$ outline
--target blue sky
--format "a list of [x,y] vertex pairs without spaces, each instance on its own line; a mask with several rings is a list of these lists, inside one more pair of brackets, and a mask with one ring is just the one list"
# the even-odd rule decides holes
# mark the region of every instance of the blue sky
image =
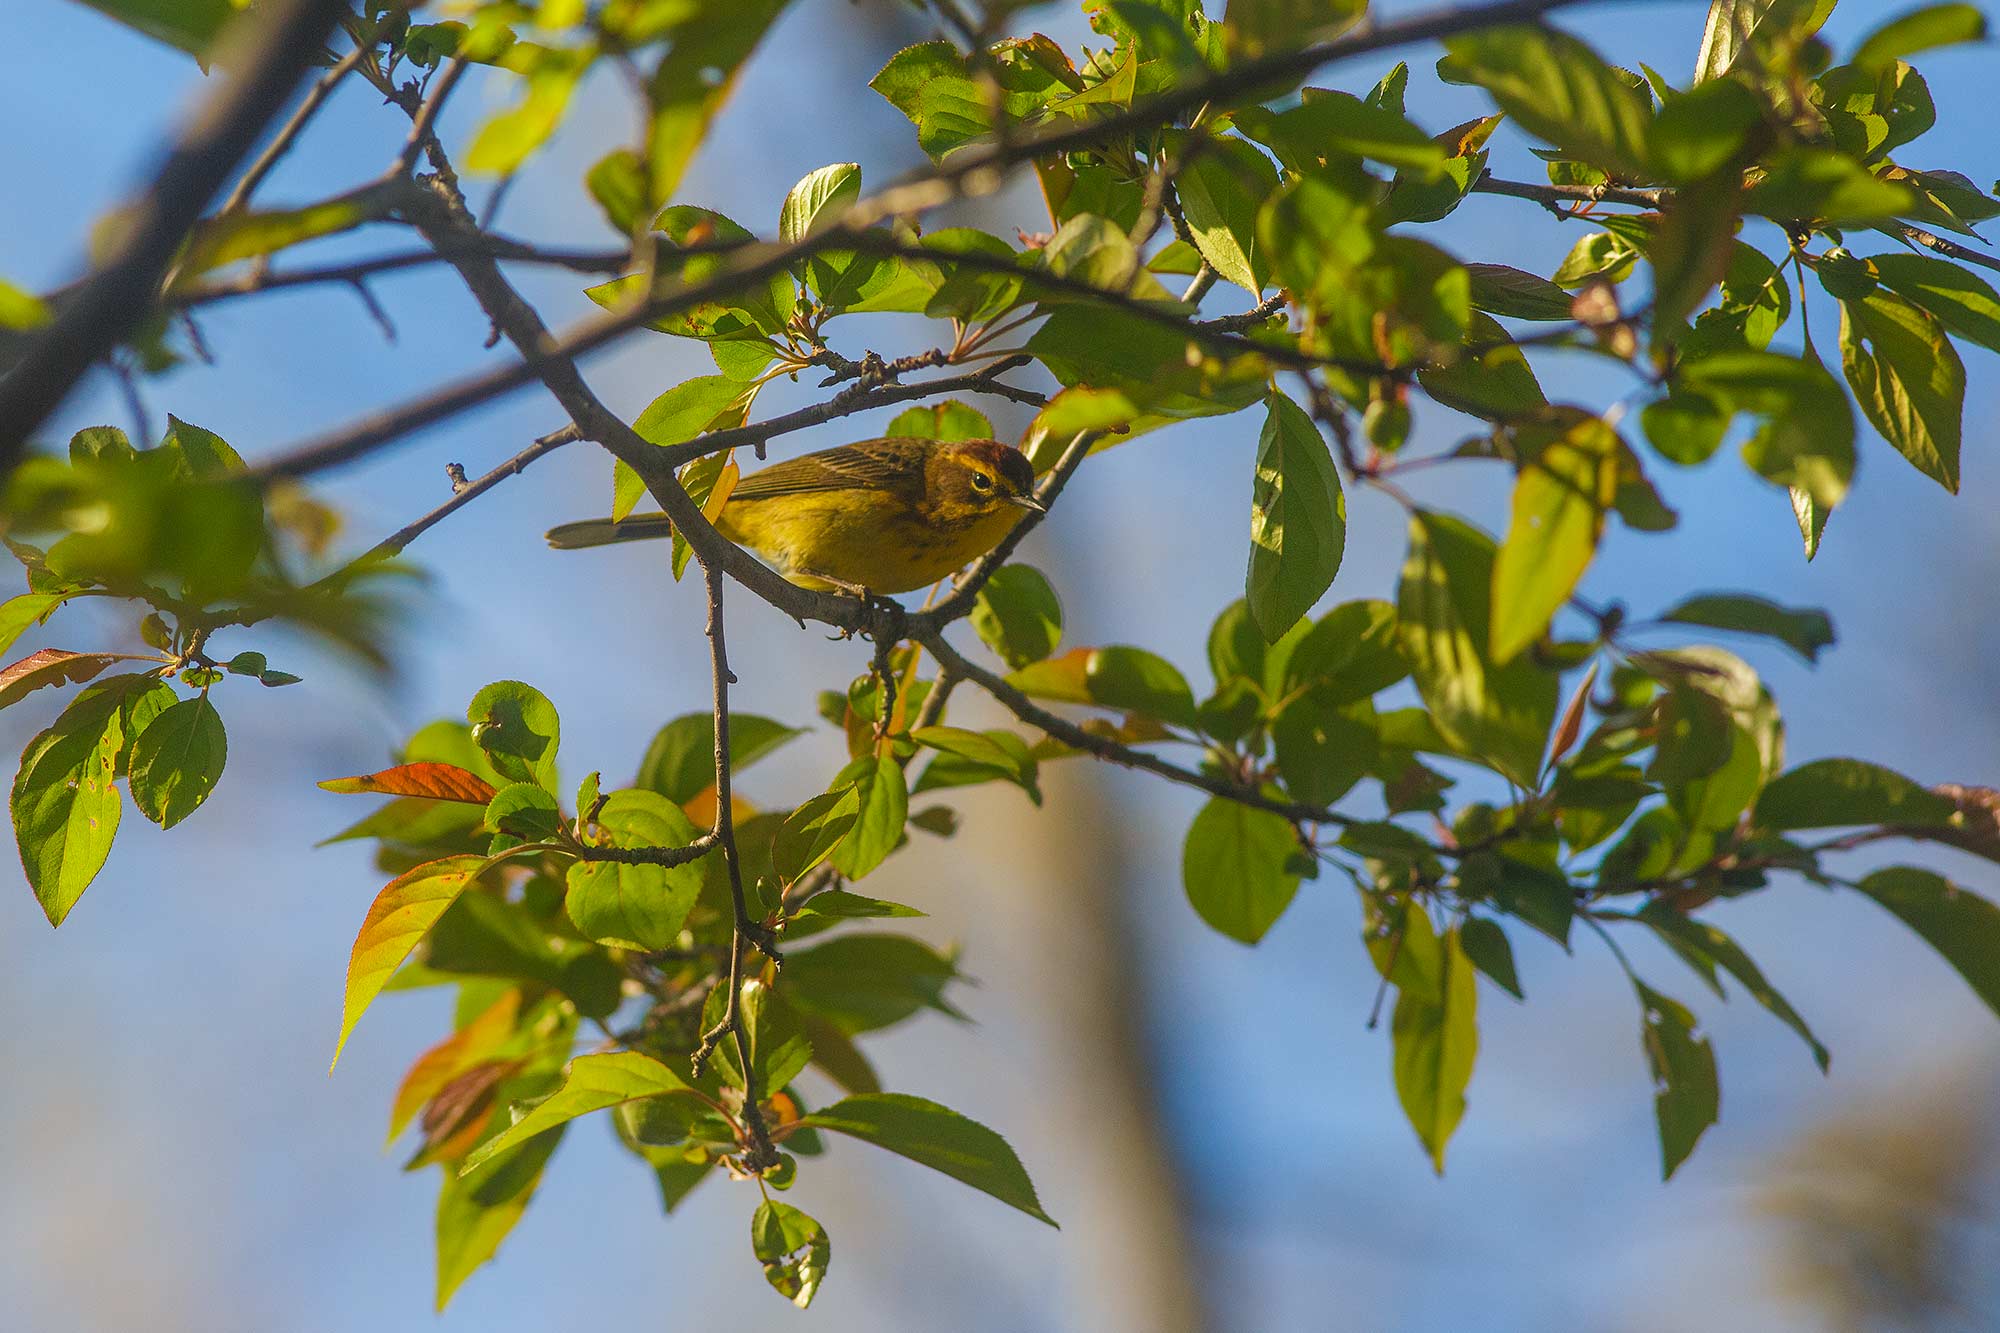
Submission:
[[[747,1248],[747,1190],[709,1184],[671,1221],[600,1125],[572,1134],[523,1226],[440,1320],[430,1315],[432,1173],[405,1177],[379,1144],[393,1082],[448,1021],[440,996],[391,996],[367,1016],[334,1078],[326,1075],[348,942],[380,880],[356,845],[307,850],[356,811],[312,782],[376,767],[400,737],[499,678],[535,681],[562,709],[569,770],[628,770],[659,721],[703,706],[708,686],[697,589],[668,582],[657,551],[556,555],[539,533],[608,502],[609,460],[576,446],[499,489],[411,549],[434,578],[393,683],[370,680],[299,645],[245,640],[308,681],[285,691],[225,690],[232,760],[210,805],[170,836],[129,817],[109,866],[61,932],[50,932],[17,873],[0,897],[0,1042],[0,1302],[36,1329],[549,1329],[646,1312],[845,1328],[1052,1330],[1117,1327],[1122,1302],[1099,1286],[1105,1124],[1076,1107],[1076,1015],[1052,1011],[1041,990],[1068,945],[1020,877],[1063,873],[1021,848],[1047,826],[1009,791],[966,797],[963,856],[899,856],[870,890],[930,909],[925,934],[965,944],[973,1028],[927,1019],[879,1044],[889,1084],[962,1108],[1009,1134],[1066,1231],[1049,1231],[947,1181],[851,1145],[807,1170],[797,1196],[834,1234],[833,1274],[812,1314],[796,1317],[763,1287]],[[1788,1328],[1760,1272],[1770,1241],[1746,1203],[1764,1159],[1799,1131],[1862,1093],[1970,1065],[1990,1089],[1993,1018],[1940,962],[1867,903],[1793,883],[1717,912],[1835,1051],[1825,1080],[1792,1036],[1741,996],[1725,1007],[1657,949],[1633,948],[1641,973],[1698,1010],[1722,1063],[1724,1117],[1673,1183],[1661,1186],[1635,1009],[1614,963],[1585,937],[1574,955],[1516,936],[1529,1005],[1483,995],[1481,1059],[1445,1179],[1435,1179],[1394,1103],[1386,1032],[1363,1029],[1374,987],[1351,894],[1319,880],[1254,952],[1201,929],[1182,899],[1176,866],[1192,797],[1118,774],[1100,808],[1063,772],[1040,819],[1131,847],[1129,883],[1073,888],[1120,894],[1206,1289],[1230,1329],[1318,1327],[1333,1303],[1366,1330]],[[1994,674],[1996,359],[1969,346],[1964,495],[1952,499],[1868,436],[1855,491],[1808,567],[1783,499],[1724,452],[1698,471],[1651,468],[1683,524],[1665,537],[1614,530],[1584,589],[1652,612],[1694,590],[1739,589],[1832,611],[1843,642],[1811,671],[1777,650],[1745,649],[1785,706],[1791,758],[1866,754],[1928,781],[2000,782]],[[1198,674],[1209,619],[1240,591],[1256,421],[1249,415],[1184,425],[1093,459],[1026,553],[1063,591],[1072,643],[1144,642]],[[0,195],[0,276],[41,288],[74,275],[86,227],[135,183],[202,79],[192,63],[66,2],[16,16],[0,61],[6,179],[35,184]],[[348,293],[322,290],[238,302],[202,319],[218,367],[190,366],[145,387],[149,406],[216,429],[252,458],[489,363],[483,319],[442,269],[383,281],[394,345]],[[857,157],[876,185],[920,161],[906,122],[858,84],[923,27],[887,5],[797,5],[758,54],[681,193],[767,232],[788,185],[823,163]],[[561,422],[553,403],[526,391],[315,483],[365,544],[443,498],[448,460],[478,472]],[[865,655],[738,598],[730,621],[743,708],[808,723],[814,690],[865,669]],[[505,206],[509,233],[574,246],[611,240],[576,181],[630,114],[609,84],[596,86]],[[373,176],[402,141],[400,115],[354,83],[264,190],[273,204]],[[1908,152],[1909,163],[2000,177],[1988,116],[1990,48],[1925,57],[1941,127]],[[1461,255],[1550,272],[1577,232],[1520,201],[1476,198],[1434,236]],[[1700,5],[1627,5],[1564,19],[1612,58],[1678,72],[1692,64]],[[627,414],[708,363],[700,348],[647,334],[591,361],[592,383]],[[1386,595],[1404,550],[1400,511],[1358,494],[1336,599]],[[824,727],[747,782],[754,795],[791,800],[822,787],[840,751]],[[1421,498],[1500,527],[1507,493],[1499,473],[1442,469],[1422,479]],[[937,336],[914,320],[867,316],[834,325],[842,351],[915,352]],[[1480,109],[1412,51],[1411,113],[1440,128]],[[1552,393],[1601,404],[1627,387],[1599,365],[1573,355],[1541,368]],[[39,642],[81,648],[131,631],[87,608],[65,610]],[[1000,232],[1043,225],[1033,194],[1013,189],[960,218]],[[48,437],[129,414],[102,378],[72,399]],[[591,309],[568,275],[521,275],[554,326]],[[506,90],[474,84],[450,108],[444,134],[459,144]],[[1840,46],[1895,10],[1847,0],[1827,31]],[[0,744],[21,745],[46,710],[36,700],[0,716]],[[1392,62],[1368,58],[1320,80],[1362,91]],[[1420,412],[1419,447],[1449,444],[1467,423]],[[879,423],[866,417],[786,441],[817,448]],[[812,400],[806,384],[772,386],[760,414]],[[1082,20],[1053,7],[1031,16],[1072,44]],[[1527,178],[1537,164],[1510,142],[1494,169]],[[387,231],[327,251],[402,247]],[[1990,866],[1964,863],[1967,884],[1994,893]]]

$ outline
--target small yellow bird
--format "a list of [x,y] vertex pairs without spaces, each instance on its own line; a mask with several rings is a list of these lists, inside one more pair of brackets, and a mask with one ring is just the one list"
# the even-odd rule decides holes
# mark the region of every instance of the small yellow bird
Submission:
[[[992,439],[944,441],[911,437],[885,437],[832,448],[781,462],[743,478],[729,495],[715,525],[723,535],[759,554],[792,582],[806,588],[865,594],[899,594],[931,585],[994,548],[1028,511],[1044,512],[1034,495],[1034,470],[1020,450]],[[671,525],[663,514],[567,523],[547,532],[551,547],[575,549],[670,535]]]

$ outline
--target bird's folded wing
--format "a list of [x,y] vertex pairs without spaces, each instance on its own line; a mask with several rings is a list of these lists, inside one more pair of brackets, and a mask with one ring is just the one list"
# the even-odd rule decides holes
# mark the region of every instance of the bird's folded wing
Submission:
[[894,438],[865,441],[823,450],[778,463],[744,477],[730,494],[731,501],[756,501],[780,496],[859,489],[921,494],[924,480],[924,453],[918,443]]

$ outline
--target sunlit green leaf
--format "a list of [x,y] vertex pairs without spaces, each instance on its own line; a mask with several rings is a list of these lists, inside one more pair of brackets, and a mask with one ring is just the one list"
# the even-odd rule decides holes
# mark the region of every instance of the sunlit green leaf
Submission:
[[852,1096],[804,1118],[802,1124],[858,1138],[932,1168],[984,1192],[1052,1226],[1056,1225],[1041,1207],[1032,1184],[1015,1153],[997,1133],[934,1102],[902,1094],[884,1093]]

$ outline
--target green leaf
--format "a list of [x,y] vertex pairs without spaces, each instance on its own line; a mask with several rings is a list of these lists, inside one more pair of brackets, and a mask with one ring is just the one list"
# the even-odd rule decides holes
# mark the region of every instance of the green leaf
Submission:
[[915,938],[894,934],[868,933],[840,935],[811,947],[786,951],[783,980],[788,998],[800,1009],[823,1018],[848,1035],[890,1027],[929,1007],[956,1019],[963,1016],[942,997],[946,986],[960,975],[952,961]]
[[799,241],[830,224],[859,197],[861,185],[861,169],[856,163],[838,163],[817,169],[799,181],[786,196],[781,211],[779,229],[780,240],[787,243]]
[[[666,949],[675,943],[700,893],[705,871],[699,860],[676,866],[579,861],[568,867],[565,906],[571,920],[585,936],[603,943],[647,950]],[[626,789],[609,794],[596,819],[615,847],[686,847],[696,839],[698,831],[676,803],[648,789]]]
[[1240,410],[1264,397],[1269,372],[1260,357],[1249,355],[1189,357],[1191,344],[1183,332],[1092,301],[1056,306],[1025,344],[1026,350],[1042,362],[1066,389],[1083,383],[1093,388],[1118,390],[1143,411],[1176,419],[1226,414]]
[[903,765],[888,756],[865,755],[846,766],[835,779],[835,787],[850,786],[860,801],[852,827],[830,854],[834,865],[850,882],[866,876],[888,856],[904,838],[908,812],[908,795]]
[[1595,553],[1617,487],[1618,435],[1600,418],[1586,417],[1566,426],[1528,427],[1515,432],[1525,458],[1513,493],[1510,526],[1494,560],[1489,631],[1492,660],[1504,664],[1545,634],[1553,616],[1564,605]]
[[967,404],[954,399],[938,403],[914,405],[894,417],[884,429],[885,436],[930,439],[945,441],[994,438],[994,429],[987,416]]
[[196,810],[207,798],[221,775],[226,758],[226,736],[218,713],[205,695],[174,704],[154,718],[133,744],[130,762],[130,789],[135,803],[146,817],[168,829]]
[[767,1199],[754,1212],[751,1227],[753,1252],[762,1265],[766,1279],[772,1287],[801,1309],[809,1307],[826,1275],[830,1261],[830,1241],[824,1228],[813,1218],[791,1205]]
[[718,418],[728,417],[727,425],[739,424],[741,405],[745,399],[746,385],[726,375],[697,376],[668,390],[655,399],[633,422],[634,431],[649,442],[663,447],[690,441],[716,424]]
[[1430,136],[1395,109],[1365,101],[1346,92],[1321,88],[1303,89],[1301,105],[1282,114],[1278,120],[1317,157],[1326,155],[1328,149],[1372,160],[1398,170],[1406,180],[1431,181],[1446,167],[1446,145]]
[[1286,790],[1302,801],[1329,806],[1339,800],[1379,763],[1380,747],[1373,706],[1367,702],[1337,704],[1331,691],[1313,689],[1286,704],[1269,726],[1276,760]]
[[1231,53],[1251,55],[1296,48],[1309,42],[1324,40],[1352,26],[1365,12],[1367,0],[1228,0],[1223,28]]
[[1695,1036],[1695,1018],[1684,1006],[1633,979],[1643,1009],[1642,1041],[1656,1090],[1655,1105],[1662,1152],[1663,1179],[1668,1179],[1688,1156],[1705,1130],[1719,1119],[1719,1088],[1713,1051],[1708,1038]]
[[466,171],[505,176],[518,170],[558,127],[587,64],[583,59],[551,59],[529,73],[523,98],[515,105],[489,118],[475,135],[462,160]]
[[1647,97],[1580,40],[1550,29],[1521,26],[1494,28],[1446,39],[1448,78],[1485,87],[1500,107],[1531,133],[1561,148],[1566,155],[1630,179],[1647,179],[1651,112]]
[[1400,990],[1392,1021],[1394,1079],[1400,1102],[1438,1174],[1443,1175],[1446,1146],[1462,1117],[1478,1044],[1476,1020],[1477,994],[1473,967],[1464,950],[1457,929],[1444,937],[1438,997],[1431,998],[1409,989]]
[[929,765],[913,790],[918,791],[982,781],[994,776],[1017,784],[1039,805],[1038,764],[1025,742],[1011,732],[996,729],[983,732],[948,726],[933,726],[912,731],[911,739],[959,762],[957,766],[944,770],[961,780],[944,781],[939,771],[943,758]]
[[118,827],[122,803],[114,781],[129,743],[121,681],[142,677],[117,678],[78,695],[50,727],[28,742],[11,791],[11,813],[25,875],[51,925],[58,927],[105,862]]
[[1886,285],[1936,318],[1951,332],[1993,350],[2000,351],[2000,293],[1976,275],[1948,260],[1922,255],[1893,253],[1875,256],[1867,261]]
[[2000,1014],[2000,908],[1930,871],[1909,867],[1892,867],[1874,872],[1860,881],[1858,887],[1923,938],[1954,967],[1986,1004]]
[[1006,1142],[995,1132],[934,1102],[902,1093],[857,1094],[803,1118],[803,1125],[853,1136],[939,1171],[1055,1227],[1054,1221],[1044,1212],[1023,1166]]
[[342,1049],[358,1020],[391,977],[444,914],[490,863],[484,856],[454,855],[422,863],[398,876],[383,889],[371,905],[352,948],[347,975],[341,1027],[333,1062],[336,1066]]
[[1250,613],[1267,642],[1276,642],[1308,611],[1330,585],[1341,564],[1346,532],[1346,504],[1329,448],[1311,418],[1283,393],[1274,393],[1266,400],[1267,416],[1261,432],[1252,498],[1251,545],[1246,594]]
[[658,7],[679,20],[656,35],[671,37],[671,46],[652,73],[646,89],[654,111],[648,133],[649,195],[655,205],[673,197],[711,122],[734,87],[738,73],[784,8],[787,0],[737,0],[729,5],[669,5]]
[[1818,652],[1836,642],[1831,620],[1822,610],[1788,608],[1749,594],[1712,594],[1689,597],[1659,617],[1662,621],[1697,625],[1771,638],[1786,645],[1808,662],[1817,662]]
[[454,1292],[471,1273],[487,1261],[521,1218],[563,1133],[561,1129],[533,1139],[488,1162],[480,1171],[464,1177],[445,1169],[436,1216],[437,1277],[436,1306],[441,1312]]
[[1226,936],[1247,944],[1256,944],[1283,913],[1296,893],[1300,878],[1295,862],[1302,852],[1297,834],[1282,816],[1221,798],[1212,798],[1201,808],[1190,827],[1184,845],[1182,863],[1183,884],[1191,905],[1206,923]]
[[1964,3],[1940,3],[1923,6],[1898,16],[1874,30],[1858,47],[1850,63],[1868,74],[1880,74],[1905,57],[1928,49],[1960,43],[1985,41],[1987,34],[1986,18],[1975,5]]
[[1164,721],[1192,727],[1194,723],[1194,701],[1191,689],[1178,669],[1161,657],[1146,650],[1127,646],[1113,646],[1091,650],[1085,662],[1084,682],[1089,700],[1107,707],[1136,711]]
[[1497,922],[1481,917],[1468,917],[1459,928],[1459,942],[1466,958],[1482,973],[1517,1000],[1524,999],[1510,943],[1505,932]]
[[[667,723],[653,738],[640,765],[634,785],[659,793],[677,804],[684,805],[714,785],[714,736],[712,712],[686,714]],[[805,732],[766,717],[731,711],[729,725],[732,772],[738,772]]]
[[90,7],[155,39],[202,59],[206,57],[217,35],[243,7],[232,0],[84,0]]
[[1828,1069],[1831,1056],[1787,1000],[1770,985],[1754,962],[1732,938],[1710,923],[1689,916],[1656,900],[1647,904],[1638,916],[1680,952],[1704,963],[1711,974],[1716,965],[1727,971],[1764,1007],[1793,1030],[1806,1042],[1823,1074]]
[[1458,750],[1491,766],[1525,789],[1534,789],[1557,706],[1557,678],[1522,655],[1502,667],[1490,659],[1490,604],[1497,550],[1489,537],[1457,519],[1421,511],[1411,519],[1409,556],[1402,570],[1397,609],[1403,654],[1438,731]]
[[1965,389],[1964,367],[1937,319],[1910,302],[1879,291],[1859,300],[1842,300],[1841,345],[1843,371],[1865,416],[1914,466],[1955,494],[1959,484],[1959,460]]
[[1756,805],[1755,818],[1758,827],[1774,831],[1856,825],[1877,825],[1924,828],[1947,825],[1957,809],[1952,801],[1887,768],[1856,759],[1825,759],[1802,765],[1773,779],[1765,788]]
[[1708,396],[1729,413],[1748,412],[1762,416],[1766,423],[1743,447],[1744,461],[1766,479],[1793,489],[1795,508],[1803,496],[1810,511],[1800,510],[1808,557],[1815,553],[1826,514],[1845,497],[1854,470],[1853,419],[1846,395],[1823,367],[1817,363],[1767,352],[1745,350],[1710,354],[1685,365],[1681,373],[1684,386]]
[[55,609],[69,599],[63,593],[27,593],[15,596],[0,605],[0,654],[8,650],[29,628],[45,622]]
[[[1744,84],[1728,79],[1699,84],[1688,93],[1672,95],[1663,103],[1650,136],[1655,167],[1669,180],[1693,186],[1731,164],[1741,151],[1747,134],[1760,118],[1760,105]],[[1725,188],[1733,196],[1740,191],[1740,172],[1702,188],[1709,192]]]
[[1829,149],[1795,148],[1781,151],[1767,168],[1765,176],[1747,192],[1742,204],[1745,212],[1780,220],[1809,220],[1825,223],[1863,223],[1890,218],[1908,209],[1915,200],[1910,189],[1875,176],[1851,158]]
[[561,814],[555,798],[543,789],[531,783],[511,783],[497,791],[485,807],[482,823],[492,831],[523,842],[541,841],[555,837],[562,824]]
[[935,41],[906,48],[893,57],[870,81],[868,85],[906,115],[916,127],[919,146],[935,160],[942,160],[950,151],[992,132],[991,112],[982,88],[969,76],[964,58],[950,42]]
[[285,248],[321,237],[348,231],[379,218],[380,209],[369,197],[372,191],[366,188],[301,208],[264,211],[241,211],[203,221],[190,235],[178,272],[191,276],[247,258],[269,255]]
[[536,783],[553,794],[558,791],[556,760],[559,737],[559,720],[553,705],[536,688],[517,681],[500,681],[484,687],[473,698],[467,713],[474,740],[498,772],[511,780]]
[[859,819],[861,796],[852,783],[844,783],[802,803],[791,812],[777,833],[772,849],[773,868],[788,886],[828,857]]
[[1249,144],[1237,139],[1213,140],[1181,173],[1175,182],[1197,250],[1213,269],[1228,281],[1259,295],[1271,280],[1271,264],[1257,242],[1256,221],[1261,206],[1278,188],[1278,175],[1270,161]]
[[1279,693],[1287,695],[1304,687],[1331,704],[1348,704],[1368,699],[1409,675],[1409,666],[1400,649],[1395,607],[1381,600],[1345,602],[1329,610],[1297,641],[1283,664]]
[[1537,321],[1566,321],[1572,319],[1572,297],[1559,286],[1548,280],[1506,265],[1474,263],[1465,265],[1471,281],[1471,302],[1475,309],[1506,317]]
[[976,633],[1012,670],[1051,657],[1060,641],[1064,618],[1060,601],[1046,577],[1031,565],[1009,564],[996,571],[981,588],[969,619]]
[[551,1129],[592,1112],[642,1098],[692,1092],[687,1082],[668,1065],[634,1050],[580,1055],[565,1065],[560,1086],[504,1130],[475,1149],[458,1168],[459,1176],[468,1176],[499,1155]]

